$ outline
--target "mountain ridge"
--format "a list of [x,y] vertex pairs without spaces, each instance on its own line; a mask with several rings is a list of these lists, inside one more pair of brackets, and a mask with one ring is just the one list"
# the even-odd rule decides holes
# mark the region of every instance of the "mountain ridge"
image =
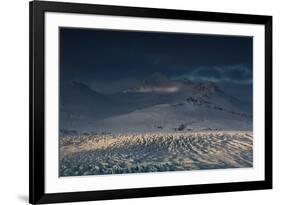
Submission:
[[[67,85],[68,87],[63,89],[61,100],[60,119],[60,129],[67,129],[84,131],[113,132],[123,132],[122,129],[128,132],[137,130],[134,127],[140,127],[139,131],[156,130],[163,128],[169,130],[176,129],[181,126],[193,122],[193,127],[185,128],[191,130],[214,129],[232,129],[237,129],[240,127],[247,130],[252,128],[252,113],[250,109],[238,99],[224,92],[216,83],[208,81],[202,82],[194,82],[188,79],[172,80],[161,74],[155,74],[134,87],[112,94],[105,94],[97,92],[85,84],[80,82],[73,82]],[[160,121],[164,118],[170,118],[173,116],[170,124],[161,125]],[[152,129],[148,122],[155,125]],[[222,112],[224,117],[220,118],[217,116],[222,116]],[[181,114],[186,112],[186,116]],[[225,125],[226,120],[229,125]],[[206,126],[208,122],[211,126]],[[127,125],[132,123],[132,127]],[[208,120],[202,120],[203,118]]]

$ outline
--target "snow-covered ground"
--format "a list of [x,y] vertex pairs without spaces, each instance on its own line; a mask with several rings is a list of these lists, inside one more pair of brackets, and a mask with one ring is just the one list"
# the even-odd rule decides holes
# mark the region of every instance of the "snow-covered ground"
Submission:
[[252,132],[246,131],[219,131],[181,132],[155,132],[138,134],[136,133],[115,135],[111,134],[84,136],[65,136],[60,138],[60,157],[59,170],[60,176],[94,175],[111,174],[137,173],[150,172],[173,171],[213,169],[252,167],[253,161],[252,136]]
[[252,130],[252,121],[251,116],[229,110],[212,104],[200,105],[196,105],[184,102],[185,103],[171,104],[165,104],[157,105],[144,109],[134,111],[129,113],[108,118],[105,119],[92,124],[90,130],[94,132],[126,133],[135,132],[139,132],[172,131],[180,129],[192,131],[213,130]]

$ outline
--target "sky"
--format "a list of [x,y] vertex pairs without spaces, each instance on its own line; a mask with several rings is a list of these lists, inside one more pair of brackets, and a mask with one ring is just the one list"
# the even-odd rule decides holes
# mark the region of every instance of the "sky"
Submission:
[[187,78],[194,81],[212,81],[217,83],[222,87],[233,95],[240,98],[250,99],[252,94],[252,64],[253,52],[252,37],[192,34],[157,32],[129,31],[68,28],[60,28],[60,77],[61,83],[76,81],[83,82],[96,91],[104,93],[111,93],[118,92],[133,86],[147,78],[154,73],[161,73],[172,79],[176,79]]

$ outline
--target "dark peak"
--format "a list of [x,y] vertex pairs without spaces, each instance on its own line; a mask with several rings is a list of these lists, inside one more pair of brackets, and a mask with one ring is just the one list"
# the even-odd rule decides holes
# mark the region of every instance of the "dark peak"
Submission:
[[185,77],[185,78],[182,79],[181,82],[186,85],[193,85],[193,81]]
[[87,88],[85,87],[89,88],[87,85],[81,82],[75,81],[73,81],[71,82],[74,87]]
[[96,91],[95,91],[89,87],[89,86],[84,83],[76,81],[72,81],[71,84],[73,88],[78,90],[81,91],[93,92],[96,93]]
[[162,73],[158,72],[157,73],[153,73],[153,74],[143,81],[144,84],[157,85],[165,83],[169,81],[168,77]]
[[134,87],[123,91],[125,93],[131,92],[146,93],[154,93],[152,92],[158,93],[162,93],[162,94],[166,93],[170,93],[177,92],[180,88],[179,83],[169,79],[168,77],[161,73],[154,73],[144,80],[138,85]]
[[211,94],[218,93],[219,91],[219,93],[223,92],[220,88],[215,82],[207,81],[205,82],[199,82],[199,83],[195,85],[195,89],[203,93],[204,94],[210,95]]

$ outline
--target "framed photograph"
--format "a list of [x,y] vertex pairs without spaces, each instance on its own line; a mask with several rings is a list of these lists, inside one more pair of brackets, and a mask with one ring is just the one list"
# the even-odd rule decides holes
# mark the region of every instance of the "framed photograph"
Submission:
[[272,16],[145,8],[34,1],[30,3],[30,203],[35,204],[128,198],[265,189],[272,189]]

